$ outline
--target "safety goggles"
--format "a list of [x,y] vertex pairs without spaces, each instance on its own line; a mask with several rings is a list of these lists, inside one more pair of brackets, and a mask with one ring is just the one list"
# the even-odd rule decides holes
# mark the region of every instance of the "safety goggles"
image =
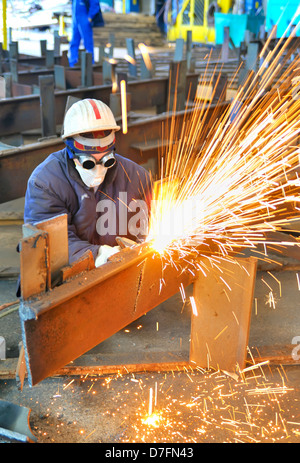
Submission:
[[97,130],[99,131],[95,131],[89,132],[79,133],[79,136],[86,138],[93,139],[98,139],[105,138],[114,132],[111,130]]
[[83,168],[88,170],[92,169],[97,165],[101,165],[106,168],[110,168],[114,166],[116,162],[116,160],[115,156],[113,152],[110,152],[102,157],[101,159],[97,161],[93,156],[87,155],[82,155],[76,156],[80,163]]

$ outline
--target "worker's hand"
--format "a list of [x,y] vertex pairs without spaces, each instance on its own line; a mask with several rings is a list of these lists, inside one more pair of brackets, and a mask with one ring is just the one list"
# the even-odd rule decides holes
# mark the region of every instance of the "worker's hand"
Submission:
[[120,251],[120,246],[114,246],[114,247],[106,245],[103,245],[99,247],[99,249],[98,254],[95,260],[95,267],[98,267],[102,265],[107,262],[108,258],[116,253]]

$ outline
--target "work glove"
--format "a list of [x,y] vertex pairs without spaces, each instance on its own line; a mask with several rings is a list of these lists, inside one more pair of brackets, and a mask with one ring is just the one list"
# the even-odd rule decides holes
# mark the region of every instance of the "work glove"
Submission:
[[98,267],[102,265],[107,262],[108,258],[116,253],[120,251],[120,246],[114,246],[114,247],[107,245],[103,245],[99,247],[99,249],[98,254],[95,260],[95,267]]

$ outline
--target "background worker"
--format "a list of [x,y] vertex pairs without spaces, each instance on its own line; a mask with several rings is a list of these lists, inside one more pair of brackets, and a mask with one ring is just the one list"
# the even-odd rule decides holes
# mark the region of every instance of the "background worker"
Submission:
[[96,267],[105,263],[110,256],[119,250],[116,240],[116,236],[124,236],[135,241],[143,239],[149,210],[151,191],[150,175],[143,167],[115,153],[115,132],[120,129],[109,107],[99,100],[86,99],[74,103],[65,114],[62,137],[66,145],[65,148],[48,156],[33,172],[29,179],[25,197],[24,222],[33,224],[64,213],[68,215],[69,262],[72,263],[89,250],[93,253]]
[[69,52],[69,63],[70,67],[74,67],[78,61],[79,48],[81,40],[83,40],[84,46],[87,52],[92,54],[94,64],[94,47],[92,23],[93,19],[100,10],[99,0],[72,0],[72,37]]

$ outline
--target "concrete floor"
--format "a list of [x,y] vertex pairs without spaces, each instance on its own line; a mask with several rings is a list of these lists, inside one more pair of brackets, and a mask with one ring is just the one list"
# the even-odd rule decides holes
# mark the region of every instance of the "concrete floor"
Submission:
[[[160,373],[148,372],[136,374],[90,375],[83,377],[53,376],[30,388],[26,381],[23,390],[19,390],[15,379],[0,379],[0,399],[31,409],[30,424],[32,432],[40,443],[56,443],[61,442],[78,443],[99,442],[103,443],[142,442],[154,443],[247,442],[300,442],[300,366],[282,365],[279,361],[278,365],[259,367],[246,373],[243,377],[232,377],[220,371],[195,369]],[[170,360],[188,360],[189,352],[190,320],[191,309],[188,303],[183,304],[179,293],[75,361],[81,366],[86,359],[94,365],[117,358],[126,363]],[[270,271],[262,265],[257,275],[249,342],[249,350],[256,357],[259,350],[268,345],[290,346],[290,355],[300,353],[297,349],[300,333],[300,295],[298,283],[299,262],[289,259],[279,258],[289,264],[289,270],[278,271],[278,267]],[[14,222],[22,211],[23,199],[1,206],[0,215],[3,224],[0,228],[0,276],[3,269],[0,281],[0,304],[15,300],[16,277],[7,275],[8,268],[18,269],[18,255],[15,251],[16,244],[21,236],[21,225]],[[0,318],[0,336],[5,337],[7,360],[18,357],[21,334],[18,311]],[[276,303],[275,308],[267,304],[270,287],[273,292]],[[152,422],[145,422],[152,405]],[[14,442],[2,435],[0,442]],[[187,296],[193,290],[190,286],[187,290]],[[152,390],[153,401],[150,400]]]

